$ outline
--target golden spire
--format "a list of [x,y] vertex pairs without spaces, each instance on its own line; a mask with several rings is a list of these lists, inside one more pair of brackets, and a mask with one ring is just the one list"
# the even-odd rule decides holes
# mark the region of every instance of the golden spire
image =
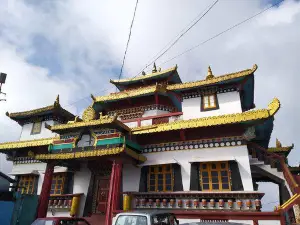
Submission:
[[210,79],[214,78],[214,76],[212,72],[210,65],[208,68],[208,73],[206,77],[206,79]]
[[142,75],[146,75],[145,71],[142,71]]
[[154,63],[152,71],[152,73],[156,73],[157,71],[156,64]]
[[91,96],[91,97],[94,102],[96,99],[92,93]]
[[281,142],[277,139],[279,138],[276,138],[276,148],[281,148],[282,146]]
[[59,96],[58,94],[54,103],[55,106],[59,106],[60,102],[59,104]]

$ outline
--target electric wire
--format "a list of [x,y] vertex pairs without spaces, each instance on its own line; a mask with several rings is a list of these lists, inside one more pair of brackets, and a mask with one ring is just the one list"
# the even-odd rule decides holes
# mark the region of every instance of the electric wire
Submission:
[[[136,2],[136,3],[133,16],[131,24],[128,38],[125,50],[123,59],[122,64],[120,71],[119,77],[118,79],[119,81],[122,75],[123,68],[125,63],[125,60],[129,44],[131,36],[133,24],[135,19],[136,12],[138,3],[138,0]],[[117,88],[116,89],[117,91]]]
[[195,21],[190,27],[181,34],[180,34],[178,38],[176,38],[168,48],[160,54],[153,60],[144,67],[137,75],[130,79],[133,79],[141,73],[145,69],[150,65],[155,62],[160,58],[174,46],[181,38],[197,24],[201,19],[205,17],[210,10],[216,5],[219,0],[217,0],[210,6],[209,6],[207,10],[206,9],[202,16]]
[[278,5],[282,2],[285,0],[283,0],[276,3],[274,4],[261,11],[246,19],[228,28],[221,32],[206,40],[202,42],[197,45],[193,46],[193,47],[188,49],[181,53],[167,60],[160,64],[160,65],[164,65],[164,64],[181,56],[197,48],[214,39],[231,30],[256,17],[262,14],[268,10]]

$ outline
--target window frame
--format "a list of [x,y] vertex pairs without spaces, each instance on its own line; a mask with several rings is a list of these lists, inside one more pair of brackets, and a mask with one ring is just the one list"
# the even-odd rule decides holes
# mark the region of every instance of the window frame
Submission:
[[[22,186],[26,188],[18,187],[18,192],[20,192],[22,194],[35,194],[37,189],[37,181],[38,177],[37,175],[29,174],[25,174],[23,175],[19,175],[18,178],[18,186]],[[32,185],[31,189],[29,189],[30,187],[30,182]],[[28,184],[27,185],[24,183],[28,182]],[[20,183],[22,182],[23,184]]]
[[[201,111],[207,111],[219,109],[219,105],[218,100],[217,93],[211,93],[209,94],[205,94],[201,95]],[[214,104],[215,103],[212,107],[210,104],[210,97],[213,96],[214,100]],[[205,100],[206,96],[208,99],[208,107],[205,106]]]
[[[66,185],[68,185],[67,182],[67,173],[63,172],[61,173],[54,173],[52,179],[51,184],[50,195],[59,195],[64,194]],[[59,185],[58,181],[61,180],[62,180],[62,181]],[[62,186],[59,188],[61,189],[57,188],[58,186],[58,185]],[[60,193],[57,192],[60,191]],[[63,176],[61,177],[58,176]],[[55,185],[54,183],[55,180]],[[54,184],[54,189],[53,187]],[[53,194],[52,192],[53,190]]]
[[[174,169],[172,165],[173,164],[164,164],[160,165],[153,165],[149,166],[148,176],[147,183],[147,188],[148,192],[173,192],[174,188]],[[163,175],[163,188],[162,190],[158,190],[158,175]],[[171,184],[167,184],[166,181],[166,176],[164,176],[168,174],[172,175],[171,176]],[[155,184],[153,185],[151,185],[151,176],[152,175],[156,176],[155,177]],[[169,190],[168,191],[166,187],[168,186],[171,185],[171,189]],[[170,170],[166,170],[167,166],[169,166]],[[154,191],[150,188],[154,186],[155,188],[153,189],[155,189]],[[162,169],[162,171],[159,171],[160,166]],[[153,167],[153,172],[152,170]]]
[[[40,134],[42,129],[42,121],[35,121],[37,122],[33,122],[31,131],[31,135],[33,135]],[[35,127],[38,123],[40,126],[38,131],[35,131]]]
[[[231,186],[231,173],[229,163],[228,161],[220,161],[216,162],[200,162],[199,165],[199,180],[200,186],[202,191],[231,191],[232,187]],[[208,183],[207,182],[203,183],[203,177],[202,172],[207,172],[208,174]],[[213,179],[212,172],[217,172],[218,178],[218,183],[214,182],[213,183]],[[222,175],[222,172],[227,172],[227,182],[223,182],[222,179],[223,177],[224,179],[224,175]],[[219,188],[214,190],[213,185],[214,184],[218,184]],[[227,184],[226,183],[228,184],[228,188],[223,188],[223,184]],[[204,184],[208,184],[209,188],[204,188]],[[217,168],[213,168],[212,164],[215,164]],[[223,164],[225,164],[225,168],[220,167]],[[202,166],[206,164],[206,169]]]

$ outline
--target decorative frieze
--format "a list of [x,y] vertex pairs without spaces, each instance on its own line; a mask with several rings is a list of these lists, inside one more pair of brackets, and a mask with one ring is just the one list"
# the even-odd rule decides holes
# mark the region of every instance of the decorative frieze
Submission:
[[236,137],[217,138],[209,139],[192,140],[190,141],[176,142],[157,144],[148,145],[143,147],[143,153],[148,153],[159,152],[167,151],[188,150],[195,149],[210,148],[227,147],[244,145],[246,144],[242,137],[238,136]]
[[219,94],[220,93],[224,93],[237,91],[237,88],[235,87],[229,87],[225,88],[219,88],[215,90],[211,90],[209,89],[201,91],[192,92],[186,93],[182,95],[183,99],[187,99],[201,97],[201,95],[206,94],[210,94],[212,92]]
[[13,159],[13,163],[14,165],[21,164],[28,164],[37,163],[41,163],[41,161],[35,159],[30,157],[16,157],[14,158]]
[[50,196],[49,198],[48,207],[48,211],[51,211],[53,216],[57,212],[61,212],[65,211],[66,212],[70,212],[70,216],[72,216],[72,217],[77,215],[80,204],[80,199],[82,194],[81,193],[79,194],[72,194],[60,195]]

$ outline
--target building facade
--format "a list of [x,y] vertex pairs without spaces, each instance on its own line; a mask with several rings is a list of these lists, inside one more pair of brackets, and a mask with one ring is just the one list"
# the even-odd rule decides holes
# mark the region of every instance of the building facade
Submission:
[[22,127],[20,141],[0,144],[0,151],[6,154],[9,160],[13,160],[13,168],[10,174],[19,180],[18,192],[40,195],[39,216],[67,216],[90,216],[94,214],[106,214],[106,224],[110,223],[112,215],[120,210],[143,209],[158,209],[171,210],[177,213],[188,210],[194,213],[208,212],[212,214],[216,212],[260,212],[263,193],[259,192],[257,182],[270,181],[280,185],[280,204],[285,203],[298,189],[298,183],[288,170],[286,157],[294,146],[283,147],[277,139],[276,147],[268,147],[273,127],[274,118],[281,105],[275,97],[265,109],[256,109],[254,102],[254,73],[257,67],[219,76],[214,75],[210,67],[204,80],[182,83],[177,70],[177,66],[163,71],[154,65],[152,73],[129,79],[111,81],[120,91],[106,96],[91,96],[93,102],[83,113],[81,117],[72,114],[61,107],[58,96],[53,105],[25,112],[7,113],[8,117],[19,123]]

